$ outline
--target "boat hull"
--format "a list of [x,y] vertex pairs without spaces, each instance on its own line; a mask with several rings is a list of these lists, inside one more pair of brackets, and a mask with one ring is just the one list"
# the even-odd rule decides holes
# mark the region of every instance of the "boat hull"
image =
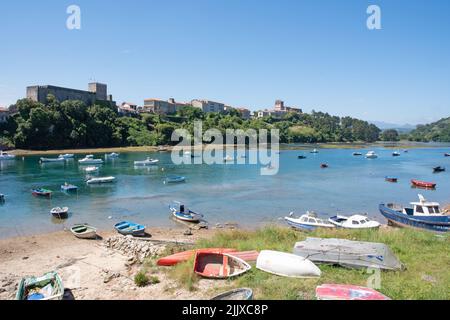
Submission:
[[316,278],[321,276],[321,271],[313,262],[303,257],[288,253],[265,250],[260,252],[257,262],[256,267],[261,270],[266,272],[285,277],[300,278]]
[[295,229],[301,230],[302,231],[306,231],[308,232],[313,231],[319,228],[334,228],[334,226],[330,225],[331,226],[314,225],[306,224],[295,221],[295,219],[290,218],[286,217],[285,220],[288,225]]
[[248,288],[240,288],[242,289],[237,289],[226,292],[216,296],[211,299],[212,300],[233,300],[237,301],[239,300],[243,301],[248,300],[253,300],[253,293],[252,289]]
[[363,287],[350,285],[324,284],[316,288],[316,298],[319,300],[391,300],[391,299],[376,291],[370,288]]
[[433,189],[436,188],[437,183],[423,181],[415,180],[411,180],[411,184],[416,187],[429,189]]
[[76,225],[70,228],[71,231],[74,236],[81,239],[96,239],[97,237],[96,228],[92,227],[88,225]]
[[161,258],[157,261],[157,265],[162,266],[173,266],[183,262],[187,261],[194,256],[197,252],[214,253],[228,253],[243,260],[247,262],[252,262],[256,261],[259,255],[259,251],[236,251],[236,249],[226,248],[209,248],[205,249],[191,250],[178,253],[165,257]]
[[238,276],[250,270],[252,268],[248,263],[241,259],[226,253],[207,253],[198,251],[195,257],[194,268],[194,272],[198,275],[205,278],[216,279],[226,279]]
[[113,227],[117,230],[116,231],[123,235],[125,235],[140,236],[145,235],[145,226],[129,222],[121,222],[117,224]]

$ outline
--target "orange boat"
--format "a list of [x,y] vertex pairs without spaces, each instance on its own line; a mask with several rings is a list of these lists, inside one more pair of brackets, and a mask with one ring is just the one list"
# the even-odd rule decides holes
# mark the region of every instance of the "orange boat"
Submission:
[[436,187],[436,183],[423,181],[412,179],[414,180],[411,180],[412,185],[417,187],[430,189],[434,189]]
[[237,251],[236,249],[224,248],[208,248],[206,249],[199,249],[186,251],[178,253],[165,257],[161,258],[157,261],[157,265],[162,266],[173,266],[180,263],[187,261],[192,257],[198,252],[209,253],[230,253],[235,256],[248,262],[252,262],[257,260],[259,253],[258,251]]
[[247,262],[228,253],[211,253],[198,251],[195,257],[194,272],[200,276],[208,278],[217,279],[225,279],[241,275],[251,269],[251,267]]

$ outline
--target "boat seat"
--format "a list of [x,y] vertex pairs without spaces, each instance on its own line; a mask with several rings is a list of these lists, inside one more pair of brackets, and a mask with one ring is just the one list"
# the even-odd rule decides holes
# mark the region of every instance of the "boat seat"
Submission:
[[228,276],[230,273],[229,257],[225,255],[223,255],[223,263],[220,270],[220,275],[223,276]]

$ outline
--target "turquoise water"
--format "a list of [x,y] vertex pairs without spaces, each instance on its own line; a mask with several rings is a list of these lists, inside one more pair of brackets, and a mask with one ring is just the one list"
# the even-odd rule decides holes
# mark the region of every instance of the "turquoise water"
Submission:
[[[377,220],[385,222],[378,212],[378,204],[382,202],[396,202],[405,204],[416,199],[419,192],[431,200],[443,203],[450,202],[450,186],[449,171],[433,175],[432,168],[439,165],[450,168],[450,158],[445,158],[443,154],[450,151],[450,147],[412,149],[398,157],[392,157],[392,149],[374,148],[380,158],[373,160],[351,156],[354,151],[366,153],[369,149],[321,149],[317,156],[304,151],[280,151],[280,172],[274,176],[260,176],[260,165],[172,165],[169,153],[133,153],[121,154],[119,159],[106,161],[97,176],[116,176],[116,184],[91,186],[85,184],[85,175],[77,161],[85,155],[80,155],[64,164],[39,164],[39,156],[21,157],[14,161],[0,161],[0,193],[6,194],[6,202],[0,206],[0,238],[60,230],[72,224],[88,222],[102,229],[111,229],[114,223],[124,219],[159,227],[175,227],[180,225],[170,219],[168,205],[174,200],[185,202],[193,210],[203,213],[211,224],[230,222],[237,222],[245,227],[272,222],[294,210],[298,215],[310,209],[329,217],[339,212],[345,214],[365,212]],[[67,206],[72,210],[69,219],[63,223],[52,218],[48,211],[55,206]],[[437,182],[437,189],[432,191],[411,188],[410,183],[411,178]],[[135,168],[132,161],[143,160],[148,156],[161,160],[159,166],[148,168]],[[55,191],[51,199],[32,197],[30,190],[36,186],[48,188]],[[169,185],[162,183],[167,175],[181,175],[187,178],[186,183]],[[66,181],[79,186],[78,192],[70,195],[60,192],[60,185]],[[394,184],[383,181],[386,175],[399,177],[399,183]],[[320,169],[320,163],[327,163],[331,166],[327,169]],[[308,158],[304,160],[296,159],[299,154],[305,154]]]

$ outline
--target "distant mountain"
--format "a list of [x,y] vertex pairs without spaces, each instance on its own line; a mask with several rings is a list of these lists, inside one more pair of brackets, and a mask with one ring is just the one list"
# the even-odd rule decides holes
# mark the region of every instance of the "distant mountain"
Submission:
[[379,121],[367,121],[377,126],[379,128],[383,130],[390,129],[395,129],[412,130],[416,128],[416,126],[415,125],[407,124],[397,124]]
[[430,124],[424,125],[418,125],[417,128],[410,133],[410,140],[417,141],[423,141],[427,142],[431,141],[438,142],[450,142],[450,117],[444,118],[436,122]]

